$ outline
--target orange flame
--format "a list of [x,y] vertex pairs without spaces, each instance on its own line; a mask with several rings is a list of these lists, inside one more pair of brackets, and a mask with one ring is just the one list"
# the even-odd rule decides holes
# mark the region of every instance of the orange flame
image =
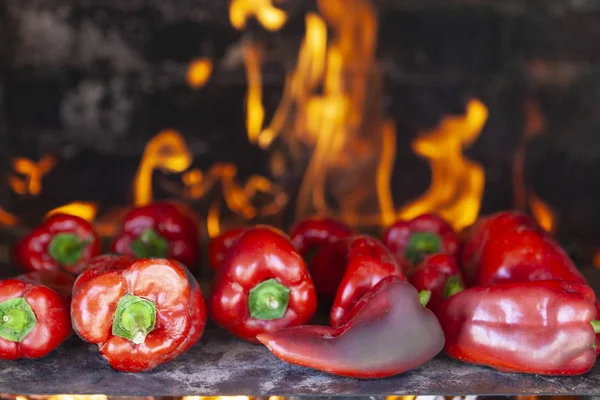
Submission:
[[96,204],[91,202],[86,202],[77,201],[58,207],[50,211],[46,214],[46,218],[58,214],[65,214],[70,215],[77,216],[89,222],[91,222],[95,219],[98,208]]
[[255,16],[258,21],[267,29],[271,31],[277,31],[287,22],[287,14],[283,11],[274,7],[271,0],[232,0],[229,10],[229,15],[231,23],[238,30],[244,29],[248,18]]
[[536,195],[533,193],[529,193],[529,206],[531,210],[534,217],[541,228],[550,233],[555,233],[556,224],[555,223],[556,219],[552,210],[549,205]]
[[4,210],[0,207],[0,225],[4,225],[13,226],[17,224],[18,223],[18,219],[15,215],[8,212]]
[[209,79],[212,73],[213,64],[210,59],[203,58],[199,58],[192,61],[188,67],[187,76],[187,81],[190,87],[197,89],[205,85]]
[[248,88],[246,100],[246,107],[247,129],[248,137],[251,143],[256,143],[262,128],[264,116],[264,108],[262,102],[262,84],[260,51],[258,47],[254,45],[249,45],[244,48],[244,61],[248,82]]
[[432,170],[431,184],[425,195],[405,206],[399,211],[398,216],[403,219],[410,219],[427,212],[437,212],[453,225],[455,229],[459,230],[473,223],[478,215],[485,179],[484,171],[480,165],[465,158],[462,152],[463,148],[472,144],[480,134],[487,119],[488,111],[484,104],[477,100],[472,100],[468,103],[466,115],[459,117],[446,117],[434,130],[419,137],[413,142],[413,151],[429,160]]
[[178,132],[171,130],[164,130],[156,135],[147,143],[139,166],[134,181],[134,202],[135,206],[141,206],[149,204],[153,199],[152,182],[152,178],[154,170],[159,169],[165,173],[180,173],[188,169],[192,161],[192,156],[183,137]]
[[52,155],[45,155],[38,163],[26,158],[15,158],[13,161],[13,169],[19,174],[24,176],[24,178],[19,177],[16,175],[12,174],[8,176],[9,184],[15,193],[22,195],[30,194],[36,196],[41,193],[42,185],[42,177],[53,169],[56,163],[56,158]]
[[207,231],[210,238],[214,238],[220,235],[220,208],[218,202],[213,202],[210,207],[207,216]]
[[599,250],[595,252],[593,259],[593,263],[596,268],[600,268],[600,250]]

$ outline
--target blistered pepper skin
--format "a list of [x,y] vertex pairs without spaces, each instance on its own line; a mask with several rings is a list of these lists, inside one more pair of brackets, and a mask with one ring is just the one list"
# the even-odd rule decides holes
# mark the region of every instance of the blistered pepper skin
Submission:
[[[27,271],[58,270],[74,274],[80,274],[85,267],[86,263],[100,253],[100,240],[90,223],[80,217],[62,214],[57,214],[48,218],[15,246],[14,251],[14,258],[16,263]],[[49,249],[53,241],[58,235],[71,236],[72,243],[65,243],[70,246],[63,247],[62,254],[67,257],[63,260]],[[71,256],[75,250],[76,257]]]
[[[209,305],[210,315],[216,323],[236,336],[250,342],[257,343],[256,336],[261,333],[274,331],[291,326],[304,324],[310,321],[316,310],[317,303],[315,289],[302,257],[283,233],[273,228],[259,225],[243,232],[228,252],[217,272],[212,288]],[[274,317],[253,316],[251,294],[271,289],[260,286],[266,283],[274,287],[276,292],[274,308],[282,311],[281,315]]]
[[446,337],[445,351],[452,357],[462,361],[489,366],[502,371],[549,375],[576,375],[585,373],[591,369],[596,360],[595,335],[591,322],[596,316],[593,291],[585,285],[556,281],[538,281],[532,282],[503,284],[470,288],[447,299],[435,310]]
[[395,276],[390,276],[381,281],[359,300],[351,311],[349,320],[338,328],[323,326],[299,326],[259,335],[258,339],[277,357],[286,362],[327,372],[332,374],[355,378],[381,378],[395,375],[420,366],[437,355],[444,347],[444,334],[437,319],[431,311],[420,304],[419,293],[410,284]]
[[[206,309],[197,283],[186,268],[176,261],[164,259],[142,259],[133,261],[127,257],[118,255],[105,255],[92,260],[92,266],[79,276],[74,286],[71,310],[73,326],[78,335],[87,342],[97,344],[101,354],[113,369],[124,372],[139,372],[149,370],[178,356],[200,339],[206,322]],[[133,297],[153,304],[155,309],[155,322],[140,340],[125,337],[115,331],[119,304],[128,297]]]

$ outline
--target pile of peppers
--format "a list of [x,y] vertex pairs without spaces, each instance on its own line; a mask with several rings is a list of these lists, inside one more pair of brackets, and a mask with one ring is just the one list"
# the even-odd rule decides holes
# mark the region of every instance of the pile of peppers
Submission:
[[[186,205],[169,202],[157,202],[130,210],[123,221],[120,233],[111,241],[110,254],[103,253],[100,240],[92,225],[79,217],[61,214],[49,217],[14,247],[14,261],[27,273],[0,282],[0,359],[44,358],[75,332],[81,339],[98,347],[98,352],[115,371],[143,373],[175,358],[200,341],[208,316],[218,325],[241,340],[268,348],[274,356],[286,362],[346,377],[369,379],[395,375],[421,366],[443,351],[456,360],[511,372],[551,375],[577,375],[590,371],[600,350],[600,302],[566,252],[527,215],[507,210],[483,217],[460,233],[440,217],[431,213],[393,223],[378,237],[361,234],[343,222],[327,216],[315,216],[299,222],[288,233],[266,225],[232,228],[209,241],[207,256],[213,276],[210,292],[203,295],[193,274],[201,268],[201,240],[198,219]],[[312,325],[317,313],[330,315],[327,325]]]

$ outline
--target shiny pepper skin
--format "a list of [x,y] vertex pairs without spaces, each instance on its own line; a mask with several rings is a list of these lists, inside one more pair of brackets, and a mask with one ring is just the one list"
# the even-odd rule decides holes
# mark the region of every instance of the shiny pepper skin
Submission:
[[577,375],[590,371],[596,360],[594,321],[596,317],[595,298],[593,291],[585,285],[556,281],[536,281],[534,282],[510,283],[469,288],[447,299],[435,310],[446,337],[445,351],[452,357],[461,361],[489,366],[502,371],[549,375]]
[[60,270],[78,275],[84,269],[87,262],[100,253],[100,240],[90,223],[80,217],[62,214],[57,214],[48,218],[15,246],[14,251],[14,258],[16,263],[28,271]]
[[304,258],[309,263],[314,255],[323,245],[339,239],[347,237],[353,234],[353,230],[348,225],[341,221],[330,217],[325,217],[315,216],[299,223],[290,231],[290,240]]
[[[413,266],[419,263],[426,255],[439,253],[448,254],[456,256],[460,249],[460,242],[458,236],[451,226],[439,216],[432,214],[423,214],[411,220],[401,220],[396,222],[385,231],[383,237],[383,243],[395,254],[398,259],[407,261],[407,265]],[[406,275],[410,275],[410,271],[405,271]]]
[[151,204],[133,209],[125,216],[121,233],[116,237],[111,246],[111,252],[122,254],[132,258],[167,258],[181,262],[192,271],[197,269],[200,255],[200,239],[197,220],[193,212],[184,204],[165,202],[156,202]]
[[198,284],[186,269],[176,261],[164,259],[141,259],[134,262],[127,257],[118,255],[106,255],[93,259],[88,269],[76,279],[71,310],[73,326],[78,335],[87,342],[97,344],[101,354],[113,369],[124,372],[139,372],[149,370],[178,356],[199,340],[203,332],[206,320],[206,309]]
[[238,337],[251,342],[257,342],[256,334],[275,331],[286,327],[305,324],[309,322],[316,310],[316,292],[302,257],[284,234],[272,228],[264,226],[257,226],[243,232],[229,251],[216,274],[209,305],[210,314],[216,323]]
[[395,276],[389,276],[380,281],[363,296],[350,311],[349,318],[345,324],[337,328],[326,326],[309,325],[293,327],[258,335],[258,339],[277,357],[286,362],[342,376],[356,378],[381,378],[395,375],[420,366],[437,355],[444,347],[444,335],[436,316],[421,304],[419,293],[410,284]]
[[11,360],[22,358],[40,358],[51,352],[70,336],[72,332],[69,308],[69,300],[74,279],[70,275],[60,271],[37,271],[0,281],[0,359]]
[[427,290],[432,294],[427,305],[427,307],[433,310],[446,298],[464,289],[464,283],[461,274],[454,256],[446,254],[434,254],[426,257],[414,270],[412,275],[408,281],[419,291]]
[[209,263],[212,269],[215,271],[219,268],[220,264],[223,260],[231,247],[240,235],[247,228],[240,227],[236,228],[233,228],[210,240],[208,248],[208,253]]

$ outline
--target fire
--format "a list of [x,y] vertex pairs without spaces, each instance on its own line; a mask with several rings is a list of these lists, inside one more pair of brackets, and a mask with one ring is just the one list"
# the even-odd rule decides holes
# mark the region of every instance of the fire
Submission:
[[600,250],[598,250],[594,255],[593,259],[593,263],[596,268],[600,268]]
[[23,178],[13,174],[8,176],[9,184],[15,193],[22,195],[26,195],[27,194],[35,196],[40,195],[42,188],[42,178],[54,168],[56,164],[56,158],[52,155],[45,155],[38,163],[26,158],[15,158],[13,161],[13,167],[15,172],[23,176]]
[[404,219],[410,219],[427,212],[436,212],[452,224],[455,229],[459,230],[473,223],[478,214],[485,181],[485,177],[483,169],[480,165],[465,158],[462,152],[464,147],[470,146],[478,137],[487,119],[488,111],[484,104],[477,100],[472,100],[468,103],[466,114],[460,117],[447,117],[434,129],[419,136],[413,143],[413,150],[430,161],[432,172],[430,187],[422,197],[405,206],[399,211],[398,216]]
[[50,211],[46,214],[46,218],[58,214],[66,214],[70,215],[77,216],[89,222],[91,222],[95,219],[98,208],[96,204],[91,202],[86,202],[76,201],[71,203],[70,203],[54,209]]
[[256,143],[262,129],[264,116],[264,108],[262,102],[262,87],[260,49],[254,45],[249,45],[244,48],[244,62],[246,70],[246,74],[248,79],[248,88],[246,100],[246,107],[247,129],[248,137],[251,143]]
[[171,130],[164,130],[152,138],[147,144],[143,153],[142,158],[135,177],[134,184],[134,202],[135,206],[141,206],[149,204],[153,200],[152,181],[153,172],[158,169],[166,173],[181,173],[188,169],[192,161],[192,156],[183,137],[178,132]]
[[190,87],[197,89],[205,85],[209,79],[212,73],[213,64],[210,59],[203,58],[199,58],[192,61],[188,67],[187,76],[187,81]]
[[210,238],[214,238],[220,235],[220,210],[219,203],[213,202],[210,207],[207,216],[207,231]]
[[15,215],[8,212],[4,210],[0,207],[0,225],[4,225],[13,226],[17,224],[18,223],[18,219]]
[[47,400],[106,400],[108,399],[106,395],[52,395],[54,396],[49,396]]
[[556,226],[555,221],[555,217],[553,212],[549,205],[548,205],[534,193],[529,193],[529,206],[531,210],[534,217],[541,228],[550,233],[554,233]]
[[246,396],[185,396],[181,399],[184,400],[250,400],[253,398]]
[[245,28],[247,19],[253,16],[267,29],[271,31],[277,31],[287,22],[287,14],[283,11],[274,7],[271,0],[232,0],[229,10],[229,15],[231,23],[236,29],[240,30]]

